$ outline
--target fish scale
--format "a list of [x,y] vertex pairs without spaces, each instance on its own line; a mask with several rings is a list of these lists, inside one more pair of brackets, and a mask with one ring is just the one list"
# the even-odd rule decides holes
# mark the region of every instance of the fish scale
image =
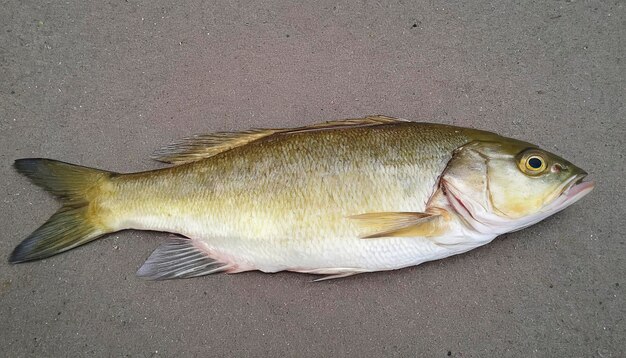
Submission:
[[[388,269],[398,265],[407,266],[439,248],[428,241],[396,239],[384,240],[379,243],[361,242],[357,228],[345,217],[361,213],[393,211],[422,211],[435,188],[436,180],[450,158],[453,150],[471,139],[446,126],[408,123],[404,125],[386,125],[374,130],[367,128],[342,129],[336,132],[322,131],[298,133],[269,141],[248,144],[197,162],[182,165],[174,172],[167,169],[142,175],[138,180],[151,189],[125,191],[124,186],[133,178],[121,177],[118,191],[138,205],[134,210],[124,201],[114,199],[121,207],[114,211],[126,218],[127,224],[117,228],[159,230],[178,233],[205,242],[210,249],[234,259],[236,264],[247,269],[258,269],[268,272],[284,270],[312,270],[318,268],[359,267],[365,270]],[[182,198],[181,202],[169,202],[170,197]],[[162,206],[153,206],[153,202],[168,202]],[[423,135],[428,131],[433,138]]]

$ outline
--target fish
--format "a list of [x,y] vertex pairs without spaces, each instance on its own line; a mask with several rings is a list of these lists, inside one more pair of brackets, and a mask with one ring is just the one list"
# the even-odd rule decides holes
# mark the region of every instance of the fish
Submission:
[[378,115],[361,118],[331,121],[298,128],[258,129],[240,132],[224,132],[191,136],[157,150],[151,158],[172,165],[161,169],[130,173],[117,173],[41,158],[17,159],[13,167],[38,186],[60,199],[62,207],[14,249],[8,262],[18,263],[47,258],[120,230],[152,230],[175,234],[153,252],[138,270],[137,276],[151,280],[197,277],[221,272],[231,274],[256,270],[268,273],[288,271],[318,275],[318,280],[334,279],[367,272],[395,270],[463,253],[488,243],[498,236],[528,227],[570,206],[592,191],[595,182],[585,180],[586,172],[568,161],[533,144],[482,130],[407,120]]

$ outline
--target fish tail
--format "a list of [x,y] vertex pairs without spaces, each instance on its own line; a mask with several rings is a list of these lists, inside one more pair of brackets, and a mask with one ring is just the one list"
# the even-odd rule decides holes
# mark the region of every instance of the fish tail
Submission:
[[94,203],[102,194],[105,184],[114,173],[80,166],[49,159],[33,158],[15,160],[14,168],[21,174],[27,177],[34,183],[62,200],[63,206],[42,225],[31,234],[16,247],[9,258],[9,262],[16,263],[41,259],[63,252],[91,241],[111,231],[102,222],[99,217],[97,207]]

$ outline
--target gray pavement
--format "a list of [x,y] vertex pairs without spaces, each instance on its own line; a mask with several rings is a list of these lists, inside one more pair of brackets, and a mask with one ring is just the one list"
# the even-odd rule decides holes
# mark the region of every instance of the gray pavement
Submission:
[[[626,20],[623,1],[493,1],[489,2],[403,1],[229,2],[187,1],[184,6],[168,1],[69,1],[4,1],[0,14],[0,171],[2,207],[0,217],[0,352],[7,357],[185,357],[189,356],[326,357],[626,357],[624,254],[626,225],[624,165]],[[189,280],[146,282],[133,275],[153,249],[168,238],[165,233],[122,231],[73,251],[34,263],[9,265],[6,259],[13,248],[57,209],[56,201],[11,170],[13,159],[40,156],[121,172],[146,170],[162,166],[148,158],[152,150],[189,134],[263,127],[293,126],[370,114],[379,114],[487,129],[542,145],[586,169],[597,183],[594,192],[571,208],[531,228],[503,236],[487,246],[459,256],[398,271],[372,274],[313,284],[310,276],[295,273],[219,275]]]

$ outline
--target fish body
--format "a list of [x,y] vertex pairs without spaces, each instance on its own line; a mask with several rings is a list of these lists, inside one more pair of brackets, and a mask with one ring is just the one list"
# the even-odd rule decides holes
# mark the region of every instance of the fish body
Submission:
[[[124,174],[106,172],[43,159],[27,159],[15,162],[18,170],[65,201],[64,207],[14,251],[10,261],[19,262],[46,257],[66,250],[111,232],[128,229],[164,231],[179,234],[186,238],[173,239],[155,251],[137,274],[153,279],[197,276],[217,272],[235,273],[252,270],[274,272],[286,270],[339,277],[364,272],[398,269],[464,252],[488,243],[498,235],[527,226],[569,205],[590,191],[593,184],[577,184],[586,173],[563,159],[541,150],[546,165],[572,172],[551,180],[536,198],[532,192],[533,184],[522,180],[509,190],[528,190],[494,208],[495,199],[488,196],[513,195],[499,188],[508,176],[532,177],[518,169],[510,169],[511,159],[530,150],[540,151],[536,146],[488,132],[439,124],[410,122],[381,116],[333,122],[300,128],[214,134],[189,138],[158,151],[156,159],[176,164],[172,167],[144,172]],[[490,181],[490,163],[500,157],[507,157],[506,168]]]

